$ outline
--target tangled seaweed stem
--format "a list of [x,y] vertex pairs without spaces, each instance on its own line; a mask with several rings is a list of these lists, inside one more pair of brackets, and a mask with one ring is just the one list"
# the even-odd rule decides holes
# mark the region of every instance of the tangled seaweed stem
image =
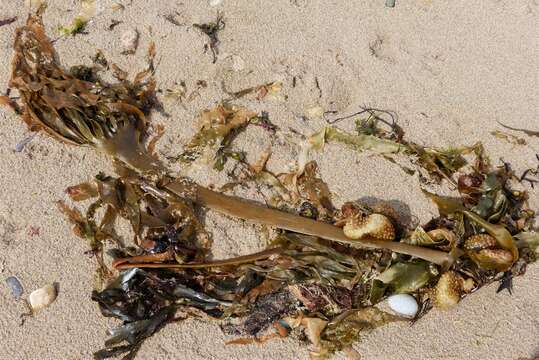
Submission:
[[169,253],[163,253],[150,256],[142,256],[118,259],[113,262],[113,267],[119,270],[122,270],[132,268],[156,268],[179,269],[198,269],[216,267],[233,266],[251,262],[267,258],[273,255],[280,254],[285,250],[281,247],[276,247],[251,254],[223,260],[218,260],[209,262],[197,263],[173,264],[169,264],[146,262],[142,262],[147,260],[156,261],[170,260],[174,257]]
[[[455,254],[450,254],[444,252],[398,242],[379,241],[368,237],[355,240],[345,236],[341,228],[333,225],[263,206],[232,196],[225,195],[195,184],[187,183],[182,180],[176,180],[164,185],[167,190],[179,196],[184,197],[188,194],[192,194],[195,201],[201,205],[224,214],[256,223],[274,226],[278,228],[303,234],[319,237],[324,239],[354,246],[376,249],[387,249],[399,253],[418,257],[446,268],[454,262],[456,258]],[[142,173],[155,171],[166,172],[166,168],[143,150],[139,149],[114,156]]]

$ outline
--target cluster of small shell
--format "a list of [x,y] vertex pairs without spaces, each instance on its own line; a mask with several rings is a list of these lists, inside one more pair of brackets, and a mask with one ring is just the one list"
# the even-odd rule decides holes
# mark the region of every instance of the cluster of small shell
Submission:
[[469,293],[474,287],[474,283],[472,279],[465,279],[460,275],[453,271],[447,271],[441,275],[435,288],[434,297],[434,303],[438,308],[445,309],[451,308],[457,304],[465,293]]
[[348,237],[355,240],[368,237],[383,241],[391,241],[395,240],[395,228],[390,218],[385,215],[378,213],[366,213],[362,211],[352,203],[346,203],[342,209],[343,220],[344,224],[343,229],[344,234]]
[[380,240],[387,241],[391,241],[395,239],[395,230],[393,225],[389,218],[384,215],[375,213],[362,217],[364,216],[353,217],[347,221],[343,228],[344,234],[351,239],[360,239],[367,236]]
[[469,237],[464,244],[464,249],[468,257],[478,265],[481,269],[503,271],[510,267],[513,262],[513,254],[508,250],[499,248],[496,239],[490,235],[486,234],[479,234]]

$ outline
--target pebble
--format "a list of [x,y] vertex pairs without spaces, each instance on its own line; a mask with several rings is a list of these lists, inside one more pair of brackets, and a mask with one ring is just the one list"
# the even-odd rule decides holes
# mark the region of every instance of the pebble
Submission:
[[24,291],[23,287],[19,280],[15,277],[11,276],[5,279],[6,283],[10,290],[14,298],[17,299],[21,298],[22,295]]
[[220,5],[223,1],[224,0],[209,0],[209,5],[212,6],[216,6]]
[[56,300],[57,294],[56,287],[53,285],[47,285],[43,287],[32,292],[29,297],[29,302],[31,307],[33,311],[38,311],[48,306]]
[[419,309],[418,303],[414,297],[408,294],[395,294],[397,295],[392,295],[387,298],[387,302],[390,308],[397,313],[404,316],[409,317],[413,317],[418,313]]
[[27,136],[19,142],[16,144],[15,149],[16,152],[21,152],[27,144],[31,142],[36,135],[38,133],[34,133],[28,136]]

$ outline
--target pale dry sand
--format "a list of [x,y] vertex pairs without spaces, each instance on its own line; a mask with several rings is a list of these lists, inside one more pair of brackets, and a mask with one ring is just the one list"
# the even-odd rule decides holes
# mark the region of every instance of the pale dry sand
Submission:
[[[539,139],[523,136],[529,145],[516,147],[490,135],[499,120],[516,127],[539,128],[539,62],[539,5],[537,0],[433,1],[398,1],[395,9],[386,8],[383,1],[319,1],[297,0],[261,1],[225,1],[215,8],[203,1],[189,0],[178,1],[124,1],[125,11],[104,10],[87,28],[88,34],[59,40],[56,44],[64,64],[88,63],[98,47],[110,59],[131,72],[144,66],[144,52],[150,40],[157,42],[158,58],[157,80],[160,88],[168,88],[184,79],[190,91],[198,80],[206,80],[209,85],[194,101],[184,104],[164,102],[170,117],[155,114],[153,121],[166,125],[167,133],[157,148],[161,154],[179,154],[182,145],[193,133],[193,121],[198,110],[214,106],[223,96],[220,84],[223,80],[229,89],[237,90],[270,81],[282,80],[287,102],[246,100],[245,104],[257,111],[266,110],[275,124],[307,135],[324,124],[322,120],[301,120],[303,110],[316,104],[344,115],[363,105],[395,110],[408,138],[427,145],[456,146],[482,140],[493,161],[509,160],[518,173],[537,164],[535,154],[539,152]],[[63,146],[40,134],[20,153],[14,152],[15,144],[28,134],[20,120],[4,108],[0,111],[0,359],[91,359],[91,352],[101,347],[112,322],[104,319],[89,298],[94,262],[85,255],[86,245],[72,235],[70,227],[56,209],[54,201],[65,198],[64,188],[92,177],[98,170],[111,171],[107,160],[86,149]],[[539,356],[539,267],[531,266],[526,275],[515,280],[514,295],[496,293],[493,285],[466,298],[456,309],[446,312],[432,311],[416,325],[396,324],[366,334],[356,346],[364,359],[527,359]],[[315,155],[323,177],[335,193],[335,203],[369,196],[394,202],[403,217],[415,216],[424,222],[436,212],[420,193],[417,178],[410,177],[388,162],[329,145],[323,153]],[[216,324],[193,320],[168,326],[144,344],[139,359],[307,359],[308,349],[295,339],[276,340],[262,346],[223,346],[225,338]],[[264,246],[253,226],[210,213],[205,221],[213,231],[216,258],[249,252]],[[21,327],[18,316],[25,310],[21,302],[14,302],[5,285],[5,277],[17,275],[28,292],[52,281],[61,284],[57,302]],[[236,147],[248,150],[252,159],[272,141],[275,155],[268,164],[272,170],[281,171],[295,158],[297,147],[271,139],[255,127],[238,138]],[[8,82],[14,29],[25,21],[27,10],[23,0],[1,0],[0,17],[19,16],[18,22],[0,28],[0,85],[3,91]],[[203,50],[205,39],[191,24],[213,20],[218,10],[225,15],[226,27],[221,34],[221,53],[215,65]],[[77,13],[77,1],[52,0],[44,18],[50,34],[55,34],[58,25],[67,23]],[[135,56],[120,55],[120,35],[131,26],[141,32],[140,46]],[[223,175],[198,169],[189,173],[204,184],[223,182]],[[163,15],[177,12],[181,27],[165,21]],[[533,207],[539,208],[539,192],[529,189]],[[112,19],[124,21],[112,31],[105,30]],[[102,9],[109,8],[113,1],[100,1]],[[30,227],[39,227],[39,234],[32,237]],[[256,198],[256,193],[245,191],[239,194]],[[292,77],[298,80],[293,89]]]

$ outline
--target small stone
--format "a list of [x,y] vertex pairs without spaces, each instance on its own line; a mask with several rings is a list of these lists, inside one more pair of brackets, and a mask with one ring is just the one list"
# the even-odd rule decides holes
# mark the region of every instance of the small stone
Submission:
[[48,306],[56,300],[57,294],[56,287],[53,285],[47,285],[43,287],[32,292],[29,297],[29,302],[31,307],[33,311],[38,311]]
[[223,1],[224,0],[209,0],[209,5],[213,7],[216,6],[220,5]]
[[390,308],[397,313],[404,316],[412,318],[416,315],[419,310],[418,304],[415,298],[408,294],[397,294],[388,297],[387,302]]
[[9,288],[11,292],[13,297],[18,300],[22,295],[24,291],[23,287],[19,280],[15,277],[11,276],[5,279],[6,283]]

